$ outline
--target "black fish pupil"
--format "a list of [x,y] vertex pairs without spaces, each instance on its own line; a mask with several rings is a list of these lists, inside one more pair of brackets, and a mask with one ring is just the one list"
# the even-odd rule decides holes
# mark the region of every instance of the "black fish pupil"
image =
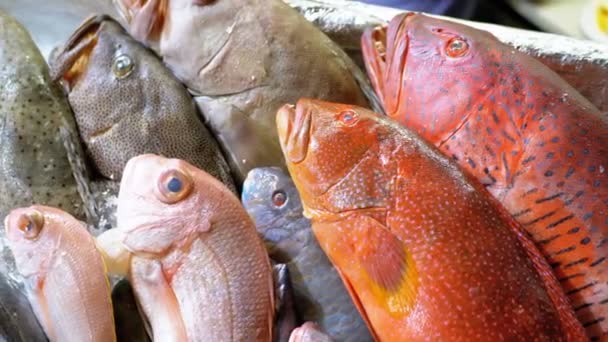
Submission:
[[182,182],[178,179],[174,177],[168,182],[167,187],[170,192],[176,193],[181,191],[182,187]]
[[25,228],[26,228],[26,232],[30,232],[34,229],[34,225],[32,221],[28,221],[28,222]]
[[272,198],[273,203],[276,207],[280,207],[284,205],[287,199],[286,195],[283,191],[279,190],[273,193]]

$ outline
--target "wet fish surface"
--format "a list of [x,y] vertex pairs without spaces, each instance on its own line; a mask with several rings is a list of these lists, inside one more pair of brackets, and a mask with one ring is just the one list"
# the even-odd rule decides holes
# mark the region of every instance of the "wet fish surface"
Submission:
[[118,228],[105,232],[98,237],[97,242],[111,273],[128,275],[138,302],[152,329],[153,340],[266,341],[271,341],[275,308],[273,281],[270,261],[253,223],[234,194],[215,178],[183,160],[165,158],[157,155],[147,154],[130,159],[124,171],[119,195],[118,212]]
[[272,259],[286,264],[289,269],[294,290],[295,307],[301,321],[312,321],[317,323],[321,329],[338,341],[372,341],[372,337],[343,284],[340,277],[316,240],[312,231],[310,221],[303,216],[302,206],[298,192],[288,174],[276,167],[257,168],[250,171],[243,185],[242,201],[243,205],[255,222],[258,232],[263,238]]
[[41,342],[48,341],[45,334],[34,313],[25,294],[7,278],[4,274],[0,273],[0,341],[23,342]]
[[380,341],[440,340],[548,340],[587,341],[585,332],[550,267],[531,240],[523,234],[523,229],[497,202],[477,180],[470,176],[433,146],[424,142],[420,137],[388,118],[359,107],[302,99],[294,106],[286,105],[277,113],[277,127],[291,176],[301,197],[305,216],[311,219],[313,231],[322,248],[339,271],[345,285],[375,338]]
[[193,95],[207,123],[218,139],[239,184],[243,182],[249,170],[255,167],[270,166],[285,167],[274,127],[274,114],[281,105],[305,96],[366,106],[367,101],[356,80],[368,82],[359,69],[338,46],[297,12],[280,0],[223,0],[208,2],[189,0],[151,1],[144,2],[116,1],[119,10],[129,24],[129,33],[155,50],[180,81],[184,83]]
[[[89,217],[94,220],[95,210],[91,201],[83,202],[83,197],[91,199],[82,191],[87,182],[85,170],[73,168],[68,156],[62,131],[75,133],[76,129],[71,111],[59,88],[51,81],[47,65],[28,33],[19,22],[5,12],[0,11],[0,224],[11,209],[15,207],[26,206],[36,203],[60,208],[81,219]],[[0,248],[3,252],[5,262],[0,263],[0,270],[11,277],[15,275],[14,263],[4,245],[4,229],[0,229]],[[76,144],[75,151],[80,147],[77,141],[71,143]]]
[[608,338],[608,195],[608,118],[559,76],[535,59],[500,42],[490,33],[459,24],[415,14],[396,16],[387,28],[368,30],[362,40],[369,75],[384,105],[387,114],[440,148],[443,153],[457,161],[461,167],[485,184],[488,189],[524,227],[549,261],[570,299],[579,319],[592,339]]
[[29,301],[38,319],[50,341],[116,341],[110,289],[102,256],[97,249],[93,238],[86,229],[86,225],[64,211],[49,207],[36,205],[31,207],[14,209],[6,218],[5,225],[10,248],[15,258],[17,268],[23,279]]
[[194,102],[184,86],[177,80],[154,53],[129,36],[117,21],[106,15],[94,15],[87,18],[74,33],[61,51],[51,63],[54,78],[61,80],[74,113],[80,134],[96,170],[105,178],[119,181],[127,161],[140,154],[153,153],[172,158],[184,159],[214,176],[236,192],[227,162],[224,158],[217,142],[201,120]]

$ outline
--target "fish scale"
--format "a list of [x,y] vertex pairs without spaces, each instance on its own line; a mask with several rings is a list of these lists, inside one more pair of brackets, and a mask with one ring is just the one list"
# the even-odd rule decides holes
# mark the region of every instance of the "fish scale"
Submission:
[[[488,33],[461,25],[419,15],[397,16],[386,29],[368,30],[362,40],[367,68],[388,115],[421,135],[459,163],[461,167],[481,181],[487,188],[523,226],[539,247],[552,266],[581,321],[593,339],[608,334],[608,275],[605,260],[608,254],[608,172],[603,171],[608,163],[608,118],[553,72],[536,60],[501,43]],[[446,52],[452,39],[463,39],[469,50],[461,57],[451,57]],[[382,58],[377,44],[386,45],[386,56]],[[428,116],[429,112],[436,113],[431,122]],[[426,53],[423,60],[419,54],[423,49]]]

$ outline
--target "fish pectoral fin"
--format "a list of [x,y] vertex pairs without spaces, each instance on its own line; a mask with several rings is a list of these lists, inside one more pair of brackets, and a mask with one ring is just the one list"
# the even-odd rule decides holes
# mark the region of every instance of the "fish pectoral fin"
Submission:
[[355,252],[364,273],[363,279],[368,278],[370,285],[370,289],[378,304],[382,306],[394,317],[401,317],[409,314],[415,302],[419,279],[411,254],[400,239],[382,224],[370,217],[364,216],[357,220],[356,232],[358,241],[365,242],[355,245]]
[[136,295],[139,307],[152,329],[153,341],[165,341],[174,342],[188,341],[184,320],[180,307],[179,301],[175,294],[171,285],[165,276],[162,265],[159,261],[134,257],[132,260],[132,268],[131,275],[129,280]]
[[133,37],[138,40],[145,43],[149,40],[156,40],[161,33],[167,9],[167,1],[155,0],[151,0],[146,2],[143,6],[137,9],[133,9],[133,13],[130,24],[130,32]]

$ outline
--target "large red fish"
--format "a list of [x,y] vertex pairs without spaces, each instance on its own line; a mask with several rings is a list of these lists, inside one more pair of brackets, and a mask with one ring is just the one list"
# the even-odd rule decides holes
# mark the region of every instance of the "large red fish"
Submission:
[[277,124],[281,145],[291,175],[301,196],[305,215],[311,219],[313,230],[321,246],[339,272],[354,301],[377,340],[382,341],[472,341],[489,340],[586,341],[585,332],[546,261],[520,227],[484,188],[482,184],[464,172],[452,161],[416,135],[387,118],[361,108],[310,100],[300,100],[296,108],[286,105],[277,113]]
[[499,41],[489,33],[459,24],[416,14],[402,14],[393,19],[387,28],[367,30],[362,39],[363,49],[368,72],[389,116],[417,132],[485,184],[489,190],[525,228],[552,265],[578,316],[592,338],[606,337],[608,330],[608,128],[608,118],[557,75],[538,61]]

